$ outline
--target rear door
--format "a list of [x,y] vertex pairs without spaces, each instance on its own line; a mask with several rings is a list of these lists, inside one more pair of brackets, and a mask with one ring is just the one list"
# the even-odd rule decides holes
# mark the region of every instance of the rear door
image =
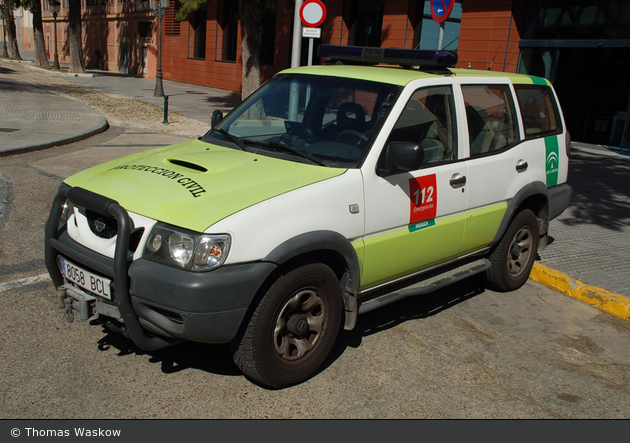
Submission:
[[494,238],[507,208],[507,202],[531,182],[530,167],[530,153],[527,144],[522,142],[519,120],[511,83],[506,79],[494,79],[477,80],[461,79],[461,87],[465,108],[467,131],[463,136],[467,137],[466,149],[468,173],[467,180],[467,199],[465,231],[462,247],[462,253],[471,252],[488,246]]

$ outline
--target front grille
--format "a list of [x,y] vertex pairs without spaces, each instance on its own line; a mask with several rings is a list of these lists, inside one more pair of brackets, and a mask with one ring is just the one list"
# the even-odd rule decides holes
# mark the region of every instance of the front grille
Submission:
[[101,238],[107,239],[111,239],[117,235],[117,222],[115,218],[103,216],[90,210],[86,210],[86,217],[88,221],[88,224],[92,232],[97,236]]

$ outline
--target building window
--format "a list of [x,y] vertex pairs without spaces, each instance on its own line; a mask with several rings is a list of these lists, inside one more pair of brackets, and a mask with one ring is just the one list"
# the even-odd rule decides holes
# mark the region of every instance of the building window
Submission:
[[[415,19],[413,17],[414,41],[414,49],[433,50],[437,49],[439,36],[440,25],[433,20],[431,13],[431,0],[417,0]],[[451,13],[445,23],[445,30],[442,49],[453,51],[457,51],[462,14],[462,0],[455,0],[455,4]]]
[[218,18],[217,35],[216,59],[220,61],[236,61],[238,36],[238,1],[228,0],[219,1],[217,14]]
[[144,38],[151,37],[152,35],[152,22],[138,22],[138,33],[139,37]]
[[262,23],[262,35],[260,51],[260,63],[264,65],[273,65],[274,63],[275,48],[276,28],[276,6],[277,2],[274,0],[266,0],[264,3],[264,17]]
[[165,19],[164,23],[165,29],[165,35],[180,35],[180,22],[175,20],[175,17],[181,8],[181,2],[178,0],[170,0],[170,7],[166,11]]
[[380,47],[382,39],[382,31],[384,4],[384,0],[353,0],[351,5],[349,29],[349,45],[354,46]]
[[207,8],[205,8],[194,12],[189,15],[190,32],[189,33],[189,58],[200,59],[205,59],[206,53],[206,40],[207,18]]

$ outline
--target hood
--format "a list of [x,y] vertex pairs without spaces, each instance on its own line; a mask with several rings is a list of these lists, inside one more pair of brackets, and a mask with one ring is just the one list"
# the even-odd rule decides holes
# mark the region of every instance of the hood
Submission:
[[83,188],[115,200],[127,210],[170,224],[200,232],[222,219],[243,209],[284,193],[343,174],[346,169],[324,167],[274,158],[210,144],[197,140],[182,143],[125,157],[96,166],[76,174],[65,180],[68,185]]

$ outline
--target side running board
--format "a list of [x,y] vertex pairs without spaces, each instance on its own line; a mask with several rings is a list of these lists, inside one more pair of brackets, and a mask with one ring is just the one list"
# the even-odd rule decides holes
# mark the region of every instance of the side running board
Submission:
[[393,292],[388,293],[362,303],[359,308],[359,314],[363,314],[391,303],[408,297],[426,294],[437,290],[485,271],[491,267],[490,261],[486,259],[479,259],[448,271],[444,273],[428,278],[420,282]]

